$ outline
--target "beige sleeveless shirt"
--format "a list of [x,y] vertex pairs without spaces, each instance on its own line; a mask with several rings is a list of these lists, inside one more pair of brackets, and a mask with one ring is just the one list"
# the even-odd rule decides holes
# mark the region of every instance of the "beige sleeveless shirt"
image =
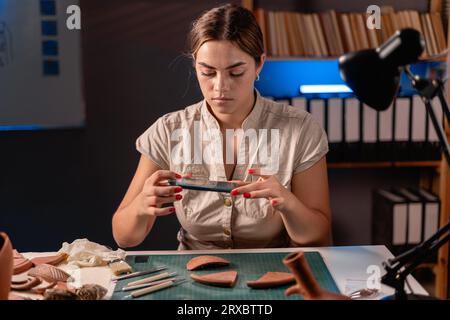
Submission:
[[[270,247],[286,247],[292,245],[278,210],[274,210],[267,199],[247,199],[241,196],[233,197],[226,193],[185,190],[181,192],[183,199],[174,203],[181,228],[178,234],[179,249],[261,248]],[[219,181],[227,180],[222,158],[222,163],[204,159],[201,154],[207,154],[218,159],[222,157],[221,144],[216,149],[211,141],[221,136],[219,124],[208,109],[205,99],[182,110],[170,113],[161,117],[136,140],[136,149],[161,168],[183,174],[192,173],[194,177]],[[264,98],[256,90],[256,99],[254,107],[242,125],[243,132],[254,132],[262,142],[263,132],[270,138],[277,137],[273,132],[278,132],[278,152],[275,162],[272,152],[273,143],[267,148],[271,171],[286,188],[290,190],[292,176],[311,167],[329,151],[326,133],[310,114],[302,110]],[[243,156],[236,166],[231,180],[254,181],[258,178],[247,174],[247,170],[253,167],[268,168],[267,161],[261,164],[256,154],[262,148],[260,143],[255,150],[249,147],[250,142],[240,144],[238,154]],[[209,132],[209,141],[194,142],[199,133]],[[190,145],[192,152],[182,153],[181,148]],[[270,142],[277,140],[266,139]]]

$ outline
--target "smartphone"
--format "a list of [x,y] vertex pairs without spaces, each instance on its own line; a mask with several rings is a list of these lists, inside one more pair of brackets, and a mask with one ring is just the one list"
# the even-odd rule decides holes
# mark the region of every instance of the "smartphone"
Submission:
[[180,186],[185,189],[208,191],[222,192],[229,193],[234,189],[238,187],[237,183],[233,183],[224,181],[214,181],[203,179],[199,179],[184,178],[180,179],[169,179],[168,181],[170,185],[175,186]]

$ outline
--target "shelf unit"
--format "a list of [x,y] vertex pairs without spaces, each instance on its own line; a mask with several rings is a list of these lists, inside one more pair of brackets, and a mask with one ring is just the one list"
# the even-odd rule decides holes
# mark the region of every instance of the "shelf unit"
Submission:
[[[331,163],[327,166],[331,169],[373,168],[418,168],[421,172],[420,187],[431,189],[434,193],[439,195],[441,203],[440,222],[441,227],[450,221],[450,168],[446,161],[445,157],[441,156],[441,160],[437,161],[373,162],[355,162]],[[449,299],[449,244],[446,244],[439,250],[437,263],[425,263],[420,267],[431,267],[435,275],[435,296],[444,299]],[[303,57],[288,56],[290,57],[267,57],[271,60],[289,61],[308,60],[332,60],[338,57]],[[240,4],[253,12],[258,6],[258,1],[248,0],[242,0]],[[429,8],[433,10],[442,11],[442,0],[429,0]],[[434,61],[443,61],[448,63],[447,57],[450,55],[447,51],[430,58]],[[448,123],[445,123],[445,131],[448,139],[450,140],[450,127]],[[450,23],[448,23],[447,42],[447,47],[450,42]],[[433,171],[433,176],[430,180],[429,170]],[[447,94],[450,98],[450,85]],[[291,0],[300,2],[303,0]],[[427,60],[427,58],[423,58],[420,60]]]

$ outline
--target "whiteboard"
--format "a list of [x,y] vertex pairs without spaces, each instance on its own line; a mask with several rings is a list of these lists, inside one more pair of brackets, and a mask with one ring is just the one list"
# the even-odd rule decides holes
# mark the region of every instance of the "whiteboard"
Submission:
[[78,5],[79,0],[0,0],[0,130],[16,130],[79,127],[85,124],[85,106],[82,89],[81,46],[81,30],[69,30],[66,25],[66,20],[70,15],[66,13],[67,7],[74,4]]

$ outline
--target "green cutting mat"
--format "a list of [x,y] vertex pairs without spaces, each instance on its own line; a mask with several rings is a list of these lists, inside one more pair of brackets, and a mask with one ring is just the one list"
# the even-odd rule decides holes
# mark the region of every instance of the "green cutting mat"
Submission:
[[[142,300],[241,300],[257,300],[300,299],[299,295],[285,297],[284,292],[290,285],[267,289],[252,289],[246,285],[246,281],[255,280],[268,271],[290,271],[283,265],[282,260],[289,253],[228,253],[226,254],[214,254],[230,261],[230,266],[194,271],[187,271],[186,266],[188,261],[198,255],[188,254],[137,256],[127,256],[126,260],[133,267],[133,271],[139,271],[148,269],[154,266],[164,265],[168,267],[165,271],[169,272],[177,272],[177,276],[188,280],[178,285],[136,298]],[[321,287],[330,291],[340,293],[319,252],[304,252],[307,260],[313,272]],[[190,277],[190,273],[203,274],[219,272],[235,270],[239,273],[236,285],[232,288],[215,287],[195,282]],[[157,274],[153,273],[144,276],[118,281],[112,299],[124,299],[129,292],[120,291],[127,283]]]

